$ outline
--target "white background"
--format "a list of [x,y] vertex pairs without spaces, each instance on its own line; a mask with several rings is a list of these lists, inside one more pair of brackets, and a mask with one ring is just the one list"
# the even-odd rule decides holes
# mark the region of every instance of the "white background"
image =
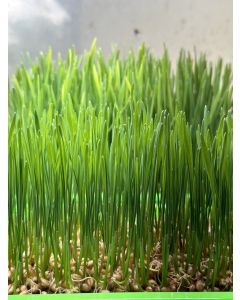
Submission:
[[[225,62],[232,62],[232,0],[89,0],[9,0],[9,70],[13,74],[15,66],[19,63],[21,53],[28,51],[34,56],[38,55],[40,50],[45,51],[52,45],[54,54],[59,51],[63,54],[74,44],[79,52],[89,48],[94,37],[97,37],[97,44],[107,56],[111,52],[111,44],[117,44],[122,54],[126,55],[130,48],[137,49],[143,41],[151,47],[151,51],[156,55],[161,55],[164,42],[170,53],[171,58],[174,63],[181,47],[192,51],[195,46],[198,52],[204,51],[207,55],[209,60],[215,61],[219,56],[223,57]],[[133,33],[137,29],[139,33]]]

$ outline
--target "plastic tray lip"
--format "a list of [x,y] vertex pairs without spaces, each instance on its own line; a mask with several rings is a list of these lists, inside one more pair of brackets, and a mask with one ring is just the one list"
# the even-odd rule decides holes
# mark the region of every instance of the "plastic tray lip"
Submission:
[[104,299],[109,300],[113,299],[130,300],[152,300],[156,299],[173,300],[173,299],[178,300],[229,300],[233,300],[233,292],[134,292],[130,293],[123,292],[125,293],[86,293],[64,294],[48,294],[38,295],[14,295],[8,296],[8,300],[57,300],[55,299],[64,300],[92,300],[96,299],[97,300]]

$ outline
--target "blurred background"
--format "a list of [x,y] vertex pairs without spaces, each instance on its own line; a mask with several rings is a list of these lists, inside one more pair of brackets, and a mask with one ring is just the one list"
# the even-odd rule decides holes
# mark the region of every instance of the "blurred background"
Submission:
[[97,45],[102,48],[105,55],[109,55],[112,45],[118,46],[123,56],[127,54],[130,48],[136,50],[143,41],[147,44],[155,55],[161,55],[165,44],[169,50],[170,56],[174,64],[181,47],[193,52],[195,47],[197,52],[205,52],[210,60],[214,62],[221,56],[225,62],[232,62],[232,0],[109,0],[9,0],[9,75],[11,76],[20,62],[22,53],[30,52],[33,57],[37,56],[40,51],[46,51],[51,45],[55,58],[59,51],[64,56],[70,46],[75,45],[77,52],[81,52],[85,49],[89,49],[93,38],[97,37]]

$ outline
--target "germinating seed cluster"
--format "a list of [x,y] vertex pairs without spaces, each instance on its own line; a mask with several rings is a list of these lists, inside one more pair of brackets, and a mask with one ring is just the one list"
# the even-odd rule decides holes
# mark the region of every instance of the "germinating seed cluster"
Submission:
[[221,59],[214,67],[208,63],[204,55],[194,59],[184,51],[180,52],[175,74],[173,73],[166,49],[161,59],[154,58],[143,44],[137,54],[130,52],[126,59],[121,59],[115,48],[107,61],[93,41],[92,49],[79,57],[73,49],[69,50],[66,61],[60,57],[53,63],[51,50],[31,63],[28,70],[22,64],[11,81],[9,89],[9,240],[9,293],[38,293],[112,291],[177,291],[228,290],[232,288],[232,75],[231,65],[224,66]]

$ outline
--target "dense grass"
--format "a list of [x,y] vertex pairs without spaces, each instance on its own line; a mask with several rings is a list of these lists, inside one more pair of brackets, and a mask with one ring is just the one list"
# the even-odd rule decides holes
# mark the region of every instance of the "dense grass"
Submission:
[[193,264],[193,274],[200,270],[202,260],[208,257],[207,286],[214,286],[225,272],[232,269],[232,80],[231,65],[224,66],[221,60],[213,68],[203,55],[194,59],[184,51],[180,52],[175,74],[172,70],[166,49],[161,59],[155,59],[143,45],[136,56],[131,51],[126,59],[120,59],[118,50],[114,50],[109,60],[105,60],[94,42],[91,50],[79,58],[74,49],[70,50],[66,61],[60,58],[54,64],[51,50],[32,63],[30,69],[20,66],[10,84],[9,97],[9,267],[14,267],[14,289],[29,273],[29,262],[34,255],[36,266],[36,276],[41,279],[49,268],[49,259],[54,256],[54,276],[57,283],[63,280],[68,287],[72,287],[71,262],[74,258],[74,274],[78,272],[84,258],[83,277],[87,275],[87,259],[93,260],[94,278],[107,284],[107,276],[102,276],[101,257],[107,256],[106,268],[112,274],[117,267],[121,266],[125,283],[129,278],[129,265],[133,266],[133,276],[139,285],[145,286],[149,278],[152,251],[157,244],[162,267],[159,276],[162,287],[166,285],[168,274],[168,259],[172,255],[175,272],[179,271],[179,255],[187,264]]

